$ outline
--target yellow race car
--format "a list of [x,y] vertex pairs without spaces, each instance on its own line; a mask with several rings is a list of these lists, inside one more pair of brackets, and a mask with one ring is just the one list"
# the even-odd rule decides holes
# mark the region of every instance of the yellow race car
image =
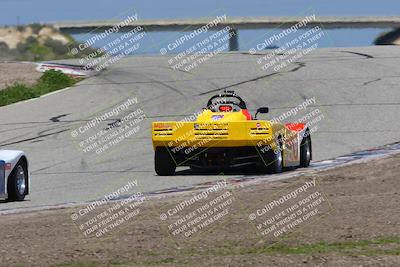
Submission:
[[154,161],[156,174],[163,176],[174,175],[177,167],[188,166],[193,169],[214,169],[223,170],[237,168],[255,169],[268,173],[281,173],[284,167],[293,167],[297,166],[308,167],[312,158],[312,149],[310,132],[305,123],[293,123],[285,124],[264,120],[257,120],[258,113],[268,113],[269,109],[265,107],[259,108],[253,118],[249,112],[243,99],[232,91],[224,91],[224,93],[216,95],[210,98],[205,108],[199,114],[194,114],[195,120],[191,121],[186,120],[157,122],[152,122],[152,140],[155,153]]

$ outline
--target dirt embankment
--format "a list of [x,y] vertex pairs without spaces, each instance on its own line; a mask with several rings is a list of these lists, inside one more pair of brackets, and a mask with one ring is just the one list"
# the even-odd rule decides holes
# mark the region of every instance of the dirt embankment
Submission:
[[[169,227],[173,228],[174,216],[165,221],[160,220],[160,215],[185,200],[190,200],[194,196],[190,194],[143,202],[140,207],[140,213],[113,231],[101,237],[84,237],[77,223],[72,221],[71,216],[81,208],[64,209],[52,211],[2,216],[0,231],[0,255],[3,266],[44,266],[65,264],[61,266],[259,266],[400,266],[400,214],[399,210],[400,198],[400,154],[386,159],[344,167],[290,180],[275,182],[264,182],[235,187],[227,190],[234,199],[229,208],[229,212],[218,220],[188,237],[179,237],[170,233]],[[249,221],[249,214],[264,207],[274,199],[278,199],[294,191],[300,194],[299,187],[316,180],[319,196],[323,196],[325,201],[319,206],[308,203],[308,207],[318,207],[320,214],[314,217],[303,217],[303,221],[291,230],[279,236],[269,235],[261,235],[257,225]],[[112,206],[100,207],[105,211]],[[304,213],[305,203],[302,207]]]
[[18,83],[29,85],[34,84],[41,76],[43,74],[35,70],[37,64],[19,63],[0,63],[0,91],[8,86]]

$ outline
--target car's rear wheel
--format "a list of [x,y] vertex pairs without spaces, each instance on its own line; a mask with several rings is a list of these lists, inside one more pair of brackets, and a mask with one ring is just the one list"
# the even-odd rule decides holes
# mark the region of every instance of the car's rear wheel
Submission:
[[28,175],[27,168],[26,164],[22,161],[19,161],[14,169],[11,173],[9,177],[7,186],[8,194],[8,199],[12,201],[23,201],[27,193],[27,189]]
[[304,137],[301,143],[300,148],[300,167],[307,167],[310,165],[311,157],[311,139],[309,135],[306,135],[308,136]]
[[275,173],[281,173],[283,170],[283,152],[282,147],[280,144],[279,147],[277,150],[273,151],[273,164],[270,165],[270,172]]
[[279,137],[277,141],[276,139],[277,144],[277,148],[275,150],[269,149],[265,149],[268,150],[264,153],[262,153],[263,161],[262,159],[261,169],[263,172],[272,173],[281,173],[283,170],[283,152],[282,145],[280,141],[279,142],[280,138]]
[[155,170],[158,175],[163,176],[169,176],[175,174],[176,166],[176,165],[172,157],[167,149],[168,148],[157,148],[155,152],[155,156],[154,160],[155,164]]

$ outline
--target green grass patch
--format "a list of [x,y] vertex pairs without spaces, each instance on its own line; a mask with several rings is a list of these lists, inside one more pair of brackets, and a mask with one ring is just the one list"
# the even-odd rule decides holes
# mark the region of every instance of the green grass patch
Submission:
[[[88,262],[75,262],[73,263],[66,263],[58,265],[56,266],[59,267],[95,267],[99,266],[99,264]],[[118,260],[110,260],[107,266],[121,266],[127,264],[123,262]]]
[[216,255],[236,255],[259,254],[302,254],[309,255],[323,253],[330,253],[334,252],[336,253],[364,255],[368,256],[375,255],[399,255],[400,251],[400,247],[389,249],[377,248],[376,245],[400,245],[400,237],[391,237],[389,238],[385,238],[369,240],[360,240],[336,242],[322,242],[311,244],[306,244],[298,246],[291,246],[284,244],[276,244],[263,247],[245,248],[232,244],[231,246],[225,245],[208,253]]
[[178,262],[176,259],[172,258],[166,258],[164,259],[157,260],[151,261],[146,261],[142,263],[145,265],[151,266],[156,265],[156,266],[159,265],[179,263]]
[[108,263],[112,266],[116,266],[125,265],[125,263],[121,261],[117,260],[112,260]]
[[[304,244],[297,246],[291,246],[284,244],[276,244],[267,246],[255,247],[246,247],[240,246],[240,243],[234,243],[224,242],[224,243],[204,251],[200,251],[195,248],[180,251],[179,256],[176,258],[163,254],[153,253],[144,253],[151,258],[140,263],[134,262],[120,262],[116,260],[109,261],[110,266],[128,265],[131,266],[152,266],[178,264],[181,265],[190,265],[193,259],[190,258],[220,256],[224,257],[235,256],[244,256],[265,254],[274,255],[312,255],[319,254],[336,253],[340,255],[353,255],[376,256],[400,256],[400,237],[390,237],[388,238],[383,238],[367,240],[355,240],[336,242],[320,242],[312,244]],[[97,265],[91,263],[71,263],[57,266],[61,267],[92,267]],[[379,245],[388,245],[385,247],[379,247]]]
[[57,267],[95,267],[99,266],[94,263],[82,263],[76,262],[78,263],[69,263],[65,264],[57,265]]
[[39,96],[58,90],[74,85],[78,80],[66,75],[60,71],[50,70],[44,73],[37,83],[31,86],[27,86],[22,84],[17,84],[8,87],[3,90],[0,90],[0,106],[4,106],[21,101],[39,97]]

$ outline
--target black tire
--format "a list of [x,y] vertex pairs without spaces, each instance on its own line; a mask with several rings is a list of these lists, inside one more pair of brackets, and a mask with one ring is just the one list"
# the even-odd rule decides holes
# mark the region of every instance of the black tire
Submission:
[[307,136],[303,138],[303,139],[300,146],[300,167],[307,167],[311,164],[310,163],[312,157],[311,144],[311,140],[310,136],[307,131]]
[[15,167],[11,173],[8,180],[7,187],[8,196],[8,200],[13,201],[23,201],[28,191],[28,172],[27,167],[25,162],[20,160]]
[[283,151],[282,146],[278,140],[277,141],[279,149],[275,151],[271,149],[266,149],[267,151],[263,153],[261,153],[262,155],[261,170],[264,172],[273,174],[274,173],[281,173],[283,170]]
[[154,160],[155,164],[155,170],[158,175],[163,176],[170,176],[175,174],[176,166],[176,165],[168,150],[165,148],[157,148],[155,152],[155,156]]

